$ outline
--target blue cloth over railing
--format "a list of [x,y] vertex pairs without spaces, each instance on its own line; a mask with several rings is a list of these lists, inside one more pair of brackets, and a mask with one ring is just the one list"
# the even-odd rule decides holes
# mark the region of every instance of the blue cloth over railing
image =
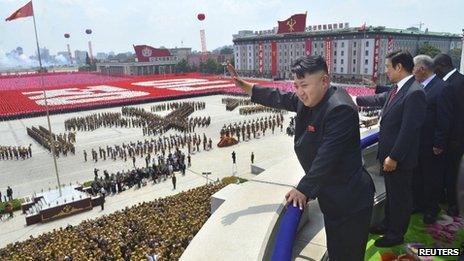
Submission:
[[[292,252],[297,230],[303,211],[298,208],[292,205],[288,205],[284,215],[281,220],[279,226],[279,230],[276,235],[275,242],[272,254],[272,261],[290,261],[292,257]],[[378,131],[365,137],[361,141],[361,149],[364,149],[378,142],[379,135]]]

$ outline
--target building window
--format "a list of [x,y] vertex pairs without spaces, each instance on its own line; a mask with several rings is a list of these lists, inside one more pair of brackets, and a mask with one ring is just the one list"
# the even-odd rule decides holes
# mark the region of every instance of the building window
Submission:
[[[344,42],[342,42],[341,45],[342,49],[344,46]],[[342,70],[343,72],[343,69]]]
[[353,52],[354,53],[352,54],[356,56],[356,52],[357,53],[355,49]]
[[356,64],[356,59],[353,59],[353,64]]
[[368,59],[365,59],[365,65],[368,65]]
[[369,56],[369,50],[366,50],[365,53],[366,56]]
[[337,42],[334,42],[334,47],[337,48]]
[[341,51],[341,55],[344,56],[344,51]]
[[364,70],[364,74],[367,74],[368,73],[368,69],[366,67]]
[[352,71],[354,74],[355,72],[355,68],[353,66]]
[[340,69],[341,74],[342,73],[344,72],[344,68],[342,66]]
[[341,59],[341,63],[343,66],[344,62],[344,59]]
[[337,55],[337,51],[335,49],[334,54],[335,57]]
[[336,72],[336,66],[334,66],[334,72]]
[[334,59],[334,64],[338,63],[337,62],[337,59]]
[[353,45],[354,48],[358,47],[357,46],[357,42],[354,42]]
[[368,47],[369,47],[369,42],[367,40],[365,46]]

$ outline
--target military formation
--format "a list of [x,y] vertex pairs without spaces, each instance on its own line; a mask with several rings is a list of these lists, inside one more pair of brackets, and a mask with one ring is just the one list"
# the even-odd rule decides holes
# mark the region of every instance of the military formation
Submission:
[[286,112],[278,109],[271,108],[261,105],[257,105],[255,106],[251,106],[243,107],[239,109],[239,114],[242,115],[248,115],[253,114],[266,112],[273,113],[282,113]]
[[264,136],[267,130],[271,130],[273,135],[276,128],[280,128],[281,133],[283,130],[283,114],[276,114],[271,116],[263,117],[241,122],[229,123],[228,125],[224,125],[221,130],[220,133],[221,138],[225,136],[226,137],[232,137],[236,138],[239,142],[241,138],[243,142],[252,138],[257,138],[262,135]]
[[76,143],[76,134],[72,132],[57,135],[51,132],[42,126],[39,125],[38,128],[33,126],[31,128],[27,128],[27,134],[41,145],[47,149],[51,152],[54,151],[56,156],[62,155],[65,156],[69,153],[75,154],[75,148],[74,143]]
[[3,160],[17,160],[21,159],[24,160],[29,158],[32,157],[32,153],[31,144],[27,147],[17,146],[0,146],[0,159]]
[[237,98],[233,98],[227,97],[229,98],[223,98],[222,101],[223,104],[226,104],[226,110],[228,111],[232,111],[239,106],[250,105],[254,105],[254,103],[248,98],[249,99]]
[[195,112],[197,110],[201,110],[205,109],[206,105],[206,103],[204,102],[173,102],[169,103],[165,103],[156,105],[155,106],[151,106],[151,111],[154,112],[164,111],[171,110],[175,110],[183,106],[188,105],[194,108]]
[[[162,155],[163,157],[182,148],[183,149],[187,148],[188,154],[194,154],[202,150],[207,151],[212,149],[212,140],[204,134],[202,136],[195,133],[183,134],[179,134],[167,136],[161,136],[157,139],[152,138],[151,140],[146,139],[142,141],[138,140],[135,142],[124,143],[120,145],[108,146],[105,148],[100,147],[97,149],[92,149],[90,152],[91,160],[95,162],[99,160],[107,160],[107,158],[113,160],[132,160],[135,168],[135,158],[145,158],[147,168],[153,156],[157,156]],[[85,149],[83,152],[84,161],[90,160],[88,152]]]
[[97,113],[93,114],[83,117],[76,117],[68,119],[64,122],[65,130],[70,131],[93,131],[101,127],[126,127],[126,128],[130,127],[135,126],[134,122],[129,119],[125,119],[121,117],[121,113],[112,113],[108,112],[106,113]]

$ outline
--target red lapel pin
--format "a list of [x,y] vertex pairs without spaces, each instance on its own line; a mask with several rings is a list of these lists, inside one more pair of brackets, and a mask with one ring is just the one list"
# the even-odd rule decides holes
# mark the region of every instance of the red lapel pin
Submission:
[[314,126],[310,125],[307,126],[307,131],[310,132],[314,133],[315,131],[316,133],[316,128]]

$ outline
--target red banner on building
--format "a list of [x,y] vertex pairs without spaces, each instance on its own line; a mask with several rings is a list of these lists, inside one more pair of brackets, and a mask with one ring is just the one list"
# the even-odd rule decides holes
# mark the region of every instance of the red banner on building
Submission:
[[324,58],[328,67],[329,74],[331,73],[333,69],[332,66],[332,40],[329,38],[327,38],[324,43]]
[[171,56],[171,54],[168,49],[159,49],[146,45],[133,45],[134,48],[138,62],[149,62],[158,57],[167,57]]
[[263,59],[264,53],[263,48],[264,50],[263,45],[263,43],[261,42],[259,42],[258,47],[258,65],[259,73],[262,74],[263,72],[263,63],[264,65]]
[[378,77],[379,60],[380,48],[380,36],[377,35],[375,38],[374,47],[374,55],[373,66],[372,81],[376,81]]
[[393,52],[394,46],[394,41],[393,36],[389,36],[388,38],[387,47],[387,53],[389,53]]
[[309,39],[305,41],[305,55],[311,55],[312,51],[312,41]]
[[272,76],[276,76],[277,74],[277,43],[276,41],[272,41],[271,44],[271,74]]
[[305,31],[306,23],[306,18],[307,14],[305,13],[303,14],[296,14],[292,16],[286,20],[282,21],[278,21],[278,34],[287,33],[303,32]]

